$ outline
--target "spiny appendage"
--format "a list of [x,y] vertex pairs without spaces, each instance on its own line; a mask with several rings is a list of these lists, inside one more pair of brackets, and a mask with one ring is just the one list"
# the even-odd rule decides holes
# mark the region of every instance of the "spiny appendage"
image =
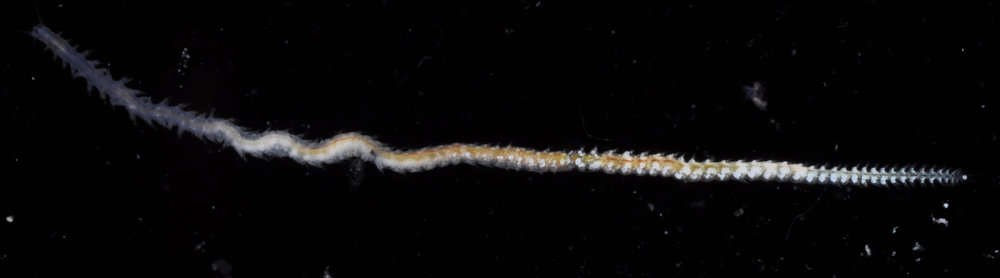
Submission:
[[956,170],[937,169],[875,168],[870,167],[836,168],[817,167],[785,162],[761,161],[737,162],[719,161],[699,161],[679,159],[672,155],[649,154],[633,155],[629,152],[618,154],[611,151],[600,154],[595,150],[588,153],[581,151],[573,152],[568,155],[575,168],[584,171],[602,171],[609,174],[646,175],[672,177],[685,182],[706,181],[728,181],[732,180],[753,181],[775,181],[801,183],[811,183],[874,186],[882,186],[900,184],[955,184],[968,178]]
[[967,180],[968,177],[959,171],[953,169],[931,168],[899,168],[877,167],[853,167],[849,169],[842,167],[836,167],[828,169],[825,167],[811,167],[805,182],[812,183],[823,183],[859,185],[870,185],[881,186],[901,184],[955,184]]

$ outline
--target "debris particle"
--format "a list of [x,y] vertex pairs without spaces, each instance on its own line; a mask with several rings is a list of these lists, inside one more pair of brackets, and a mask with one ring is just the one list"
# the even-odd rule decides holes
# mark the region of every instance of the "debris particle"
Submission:
[[946,218],[936,218],[932,216],[931,218],[932,222],[936,223],[937,224],[943,225],[948,228],[949,222]]
[[768,106],[766,95],[766,89],[761,81],[754,81],[752,85],[747,86],[743,86],[743,90],[745,97],[753,103],[758,109],[762,111],[766,111]]

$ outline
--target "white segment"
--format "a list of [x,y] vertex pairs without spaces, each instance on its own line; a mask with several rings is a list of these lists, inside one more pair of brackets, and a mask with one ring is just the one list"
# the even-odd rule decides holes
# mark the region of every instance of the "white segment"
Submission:
[[704,177],[707,180],[711,180],[718,177],[718,169],[717,169],[714,167],[710,167],[705,170]]
[[791,170],[787,163],[783,163],[778,169],[778,172],[777,176],[779,180],[785,180],[789,178],[791,174]]
[[732,173],[733,178],[737,179],[741,179],[746,176],[748,175],[748,166],[744,163],[738,161],[736,164],[737,166],[736,170]]
[[662,167],[660,175],[666,177],[666,176],[670,176],[674,171],[672,164],[667,164]]
[[[802,165],[795,165],[799,167],[794,168],[792,176],[792,180],[797,182],[800,181],[804,180],[807,176],[811,175],[810,171],[806,168],[801,166]],[[812,181],[808,181],[806,182],[810,182]]]
[[691,173],[691,167],[685,164],[681,169],[674,174],[676,179],[682,180],[686,177]]
[[653,175],[659,175],[661,172],[661,167],[659,163],[654,161],[652,164],[650,171],[650,174]]
[[756,164],[757,163],[752,163],[750,169],[748,173],[748,178],[752,179],[756,179],[757,177],[761,176],[763,172],[763,168]]
[[692,170],[689,176],[688,174],[688,179],[692,181],[697,181],[701,179],[703,175],[704,171],[704,167],[699,167]]

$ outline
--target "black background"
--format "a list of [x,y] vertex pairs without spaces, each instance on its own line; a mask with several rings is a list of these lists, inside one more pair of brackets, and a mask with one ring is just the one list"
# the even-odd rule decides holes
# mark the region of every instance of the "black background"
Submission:
[[[4,117],[0,202],[0,277],[112,276],[191,277],[547,276],[627,277],[764,275],[813,276],[992,276],[1000,272],[997,173],[998,3],[974,1],[943,1],[937,4],[838,1],[801,3],[597,2],[563,1],[463,1],[229,2],[98,3],[39,1],[5,7],[0,97]],[[316,140],[355,130],[402,149],[459,142],[564,150],[590,148],[679,153],[701,159],[765,159],[836,165],[938,166],[963,169],[972,180],[956,186],[870,188],[770,183],[682,183],[672,179],[583,173],[541,174],[463,165],[412,174],[385,173],[362,161],[347,161],[322,167],[302,166],[290,160],[244,157],[219,144],[132,120],[123,109],[109,106],[26,33],[40,21],[61,34],[135,89],[258,130],[285,130]],[[757,108],[743,90],[756,82],[766,88],[767,109]]]

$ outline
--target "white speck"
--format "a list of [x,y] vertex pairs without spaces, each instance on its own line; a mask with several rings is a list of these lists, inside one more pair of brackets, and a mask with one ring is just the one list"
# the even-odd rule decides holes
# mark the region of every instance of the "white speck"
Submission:
[[615,35],[616,34],[616,30],[612,29],[611,28],[610,33],[611,35]]
[[7,215],[5,219],[8,223],[12,223],[14,220],[15,219],[13,215]]
[[651,202],[647,203],[647,205],[648,209],[652,212],[653,211],[655,211],[655,205]]
[[219,259],[211,263],[211,268],[223,277],[231,277],[232,267],[232,266],[229,262],[224,259]]
[[871,257],[871,250],[868,244],[865,244],[864,247],[865,256]]
[[35,78],[37,77],[33,76],[29,78],[32,80],[30,81],[34,81],[37,79]]
[[733,215],[736,217],[739,217],[743,215],[744,213],[744,212],[743,208],[740,208],[735,211],[734,211]]
[[990,252],[983,255],[989,259],[997,259],[1000,254],[1000,249],[995,249]]
[[58,4],[57,7],[59,8],[63,8],[63,4]]
[[964,48],[960,48],[960,52],[965,53],[966,52],[966,48],[962,47]]
[[542,5],[542,1],[538,1],[535,3],[535,7],[541,7]]
[[946,218],[936,218],[932,216],[931,219],[934,223],[943,225],[948,228],[949,222]]
[[206,250],[204,249],[207,243],[204,241],[199,241],[194,247],[195,250],[198,251],[204,252]]
[[891,230],[891,234],[896,234],[898,229],[898,226],[894,226]]
[[[751,85],[743,86],[744,97],[751,101],[759,110],[764,111],[767,109],[767,100],[766,93],[767,91],[762,82],[758,81],[754,81]],[[774,121],[772,118],[772,124]]]
[[839,144],[835,144],[834,149],[834,151],[838,151],[839,149]]
[[912,246],[912,251],[922,251],[924,250],[923,246],[920,245],[920,243],[915,241],[913,247]]
[[664,237],[665,236],[669,235],[669,231],[668,230],[664,230],[663,233]]
[[948,202],[944,202],[942,205],[942,206],[944,209],[948,209],[949,208],[949,204]]
[[136,160],[140,160],[141,158],[141,156],[138,152],[136,155]]

